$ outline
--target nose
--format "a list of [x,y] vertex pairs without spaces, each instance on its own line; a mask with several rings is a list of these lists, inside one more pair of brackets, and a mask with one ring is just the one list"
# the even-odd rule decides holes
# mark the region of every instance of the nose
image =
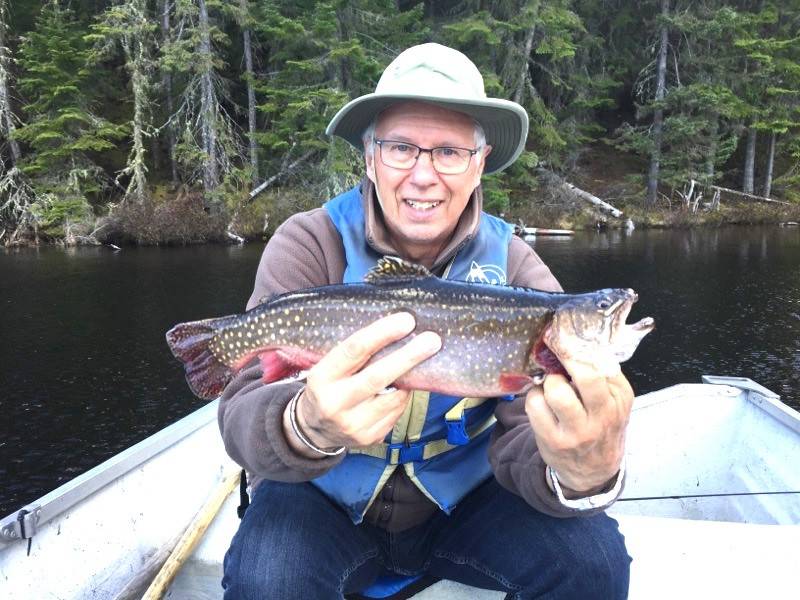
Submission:
[[419,155],[415,164],[411,171],[411,182],[418,186],[430,186],[438,180],[438,174],[433,167],[432,154],[431,150],[422,150]]

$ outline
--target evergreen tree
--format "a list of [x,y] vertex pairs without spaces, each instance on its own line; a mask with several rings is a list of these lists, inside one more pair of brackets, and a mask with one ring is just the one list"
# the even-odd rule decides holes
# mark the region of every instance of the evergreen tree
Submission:
[[400,50],[421,41],[426,31],[419,27],[421,8],[397,14],[393,2],[385,0],[363,0],[356,2],[330,0],[278,1],[262,3],[258,29],[269,57],[266,67],[268,74],[259,81],[258,90],[264,99],[259,108],[266,118],[266,127],[257,138],[267,157],[266,171],[273,176],[285,172],[290,164],[314,155],[322,156],[320,171],[312,176],[324,186],[323,195],[335,195],[353,184],[362,170],[361,157],[340,140],[329,140],[324,135],[326,125],[341,106],[354,97],[373,91],[382,70]]
[[120,174],[131,177],[125,192],[125,198],[135,198],[139,203],[143,203],[147,196],[147,186],[144,138],[150,135],[151,80],[153,67],[151,55],[152,36],[155,26],[151,23],[146,9],[145,0],[121,0],[104,12],[93,27],[94,33],[85,39],[94,43],[98,60],[114,56],[113,50],[118,44],[123,52],[125,67],[129,75],[133,102],[133,113],[130,125],[132,136],[132,150],[126,166]]
[[91,219],[89,199],[94,198],[111,182],[93,159],[97,153],[113,149],[117,141],[125,135],[125,128],[117,126],[100,117],[92,111],[92,71],[87,68],[90,52],[84,39],[82,28],[69,9],[62,8],[57,0],[50,0],[42,9],[34,30],[28,33],[20,51],[21,74],[18,85],[28,101],[22,106],[28,120],[26,124],[17,129],[15,137],[27,145],[28,149],[20,163],[21,172],[30,177],[37,195],[39,214],[48,234],[61,235],[77,222]]
[[[12,61],[11,52],[8,46],[9,28],[10,21],[7,0],[0,0],[0,132],[8,145],[9,157],[12,164],[16,164],[21,159],[21,153],[18,142],[13,136],[16,126],[17,119],[11,105],[10,84],[12,77]],[[0,146],[0,161],[3,160],[4,149]]]
[[175,13],[177,22],[173,29],[174,37],[162,48],[162,67],[182,77],[185,81],[176,112],[170,118],[180,133],[176,151],[178,161],[184,171],[186,181],[201,184],[205,192],[205,201],[208,208],[214,213],[224,211],[224,193],[240,189],[245,174],[240,159],[245,153],[239,133],[240,128],[229,110],[233,105],[226,82],[220,74],[225,64],[221,49],[229,45],[228,38],[219,25],[223,18],[224,4],[219,0],[176,0]]
[[[771,195],[775,158],[778,136],[796,135],[800,126],[800,41],[797,34],[800,17],[800,3],[796,1],[780,4],[768,4],[761,6],[759,13],[748,15],[747,25],[733,43],[744,55],[759,76],[750,78],[751,94],[755,104],[751,112],[757,117],[749,131],[749,139],[756,136],[756,132],[764,132],[768,138],[768,149],[764,167],[764,182],[761,192],[766,196]],[[748,144],[747,165],[745,170],[746,182],[745,188],[754,188],[755,143]]]
[[239,0],[239,4],[235,13],[242,32],[243,52],[245,71],[243,78],[245,82],[247,93],[248,138],[251,178],[253,184],[258,184],[258,145],[256,137],[257,129],[256,111],[257,113],[255,90],[254,85],[255,81],[253,55],[253,45],[252,40],[255,21],[252,14],[252,9],[249,0]]

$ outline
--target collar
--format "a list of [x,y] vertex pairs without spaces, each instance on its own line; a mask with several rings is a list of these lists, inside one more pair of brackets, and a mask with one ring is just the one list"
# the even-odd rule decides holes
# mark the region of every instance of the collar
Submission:
[[[361,184],[362,203],[365,215],[365,236],[368,244],[379,253],[385,255],[400,255],[390,241],[389,234],[375,193],[374,184],[368,177],[364,177]],[[476,235],[480,223],[483,199],[482,189],[479,185],[473,192],[457,224],[454,232],[449,241],[436,259],[431,270],[436,272]]]

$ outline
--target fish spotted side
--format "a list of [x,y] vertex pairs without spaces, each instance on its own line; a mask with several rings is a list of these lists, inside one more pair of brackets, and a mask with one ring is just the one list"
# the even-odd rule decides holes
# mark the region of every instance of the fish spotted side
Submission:
[[523,393],[549,372],[565,372],[558,357],[584,360],[604,369],[629,359],[643,337],[655,327],[650,317],[631,324],[624,323],[637,296],[631,289],[606,289],[580,294],[553,293],[525,288],[460,282],[437,278],[424,268],[395,257],[384,257],[366,276],[363,283],[322,286],[279,295],[242,314],[179,324],[167,332],[167,341],[174,355],[184,363],[188,383],[195,394],[208,400],[219,395],[238,371],[256,358],[261,362],[263,382],[270,383],[311,367],[338,343],[375,320],[396,312],[408,312],[415,316],[416,328],[409,336],[388,346],[372,357],[377,360],[422,331],[434,331],[443,339],[440,351],[398,379],[394,387],[436,392],[465,397],[484,397]]

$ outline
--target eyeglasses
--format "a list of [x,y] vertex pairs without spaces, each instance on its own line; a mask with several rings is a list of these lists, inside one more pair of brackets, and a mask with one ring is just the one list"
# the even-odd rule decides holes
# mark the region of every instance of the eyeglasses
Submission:
[[373,142],[380,147],[380,153],[383,164],[389,167],[407,171],[414,167],[421,153],[426,152],[430,153],[433,167],[440,174],[452,175],[464,173],[469,166],[472,156],[480,150],[446,146],[427,149],[407,142],[388,140],[377,140]]

